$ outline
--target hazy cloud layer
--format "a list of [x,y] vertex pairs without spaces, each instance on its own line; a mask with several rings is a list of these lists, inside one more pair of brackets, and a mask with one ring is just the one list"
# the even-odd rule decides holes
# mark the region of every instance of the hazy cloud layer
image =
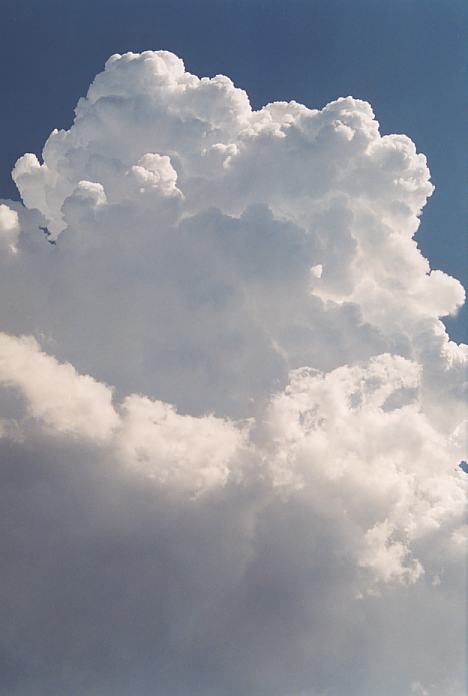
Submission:
[[24,204],[5,200],[0,206],[0,436],[3,581],[0,693],[10,696],[69,694],[96,696],[399,696],[413,694],[463,696],[466,475],[457,464],[466,456],[464,423],[467,348],[450,342],[439,317],[455,312],[465,299],[460,282],[430,267],[413,240],[421,211],[432,190],[425,158],[405,135],[381,135],[369,104],[351,98],[339,99],[319,111],[283,101],[252,112],[247,95],[224,76],[200,79],[186,72],[181,60],[168,52],[113,55],[78,104],[72,129],[51,132],[40,161],[30,153],[19,159],[13,173]]

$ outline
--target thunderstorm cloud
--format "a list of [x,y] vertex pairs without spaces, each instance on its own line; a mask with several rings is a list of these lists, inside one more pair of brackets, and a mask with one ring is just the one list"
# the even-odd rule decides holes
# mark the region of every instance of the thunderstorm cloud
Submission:
[[433,190],[425,158],[405,135],[381,135],[370,104],[347,96],[316,110],[294,102],[276,102],[252,111],[247,94],[224,76],[198,79],[169,51],[113,54],[77,105],[73,127],[51,132],[40,160],[30,152],[19,158],[12,173],[22,200],[0,202],[0,487],[2,580],[0,656],[2,696],[436,696],[464,695],[465,495],[464,382],[468,348],[450,341],[440,317],[455,313],[465,300],[461,283],[429,265],[414,241],[422,209]]

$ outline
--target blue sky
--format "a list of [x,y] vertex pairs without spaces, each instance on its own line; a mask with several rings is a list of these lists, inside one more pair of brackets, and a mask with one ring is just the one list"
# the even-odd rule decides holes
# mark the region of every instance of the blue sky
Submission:
[[[81,0],[77,3],[60,0],[0,0],[2,23],[0,50],[2,95],[0,196],[18,197],[9,173],[17,157],[27,150],[38,153],[53,127],[69,127],[74,106],[110,53],[165,48],[182,56],[188,69],[198,75],[226,74],[247,91],[255,108],[274,100],[296,100],[312,107],[320,107],[336,97],[351,95],[371,102],[384,133],[406,133],[427,156],[436,190],[425,211],[417,239],[432,267],[444,270],[467,283],[466,236],[466,171],[464,123],[466,100],[464,63],[468,12],[463,0],[287,0]],[[467,309],[447,322],[452,338],[467,341]]]

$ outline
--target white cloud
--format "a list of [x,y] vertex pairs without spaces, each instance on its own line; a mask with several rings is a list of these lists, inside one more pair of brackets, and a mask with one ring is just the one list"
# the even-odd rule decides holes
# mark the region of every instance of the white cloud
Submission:
[[60,365],[54,358],[43,353],[33,337],[16,338],[0,333],[0,385],[17,389],[26,398],[30,414],[53,430],[91,439],[107,439],[117,423],[117,415],[112,406],[110,389],[86,375],[79,375],[71,365]]
[[[0,260],[0,407],[0,439],[8,529],[19,529],[2,540],[8,564],[6,621],[16,623],[4,646],[19,686],[9,694],[55,693],[236,695],[343,694],[461,693],[464,681],[461,660],[464,628],[459,618],[463,595],[465,476],[457,464],[465,454],[463,373],[468,349],[450,342],[440,319],[465,301],[459,281],[431,268],[413,241],[422,208],[432,190],[425,158],[404,135],[381,135],[370,105],[348,96],[318,111],[283,101],[252,112],[247,95],[224,76],[200,79],[186,72],[181,60],[168,52],[113,55],[78,104],[72,129],[52,132],[44,148],[42,164],[32,153],[22,156],[12,172],[24,202],[0,204],[0,236],[7,241]],[[28,560],[34,556],[35,590],[24,581]],[[46,641],[35,627],[46,625]]]
[[16,245],[20,231],[19,227],[18,214],[8,206],[4,204],[0,204],[0,244],[6,247],[10,253],[16,253]]
[[118,436],[117,449],[126,462],[135,467],[150,478],[159,480],[163,483],[176,484],[194,494],[225,484],[229,474],[229,464],[243,444],[243,429],[213,416],[198,418],[178,415],[174,408],[162,402],[152,401],[145,397],[133,395],[126,398],[123,405],[124,416],[121,431]]

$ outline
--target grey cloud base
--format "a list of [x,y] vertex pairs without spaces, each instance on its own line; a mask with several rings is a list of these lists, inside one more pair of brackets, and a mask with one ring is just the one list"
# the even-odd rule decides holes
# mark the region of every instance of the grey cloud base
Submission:
[[463,696],[466,476],[457,463],[466,456],[464,385],[467,348],[451,342],[439,317],[455,312],[465,298],[459,282],[430,267],[413,241],[422,208],[432,191],[425,159],[404,135],[381,136],[369,104],[347,97],[316,111],[296,103],[276,103],[252,112],[246,94],[224,76],[200,79],[186,72],[180,59],[165,51],[112,56],[78,105],[72,129],[50,134],[41,163],[30,153],[19,159],[13,173],[23,201],[0,204],[0,441],[2,530],[1,695],[270,696]]

